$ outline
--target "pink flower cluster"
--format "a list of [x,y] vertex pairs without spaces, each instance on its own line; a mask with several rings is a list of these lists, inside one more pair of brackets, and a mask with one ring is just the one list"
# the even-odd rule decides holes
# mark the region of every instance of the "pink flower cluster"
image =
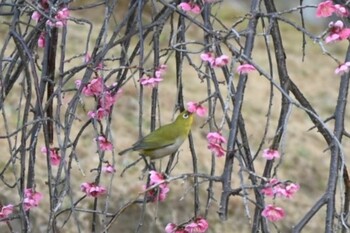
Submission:
[[187,110],[192,113],[196,113],[198,116],[203,117],[207,114],[207,109],[200,104],[196,103],[191,101],[187,103]]
[[319,3],[318,8],[317,6],[316,15],[318,17],[328,17],[335,13],[339,16],[341,17],[345,17],[349,16],[349,12],[348,11],[345,7],[339,4],[333,4],[333,2],[332,0],[329,0]]
[[8,216],[13,213],[13,208],[15,207],[11,204],[4,206],[2,206],[0,213],[0,219],[6,218],[10,217]]
[[349,72],[350,68],[350,62],[346,62],[338,66],[335,70],[335,74],[340,75],[341,75],[345,73]]
[[350,28],[346,28],[345,29],[344,24],[341,20],[337,20],[339,21],[329,23],[329,35],[325,38],[325,42],[327,43],[341,41],[349,38],[350,34]]
[[88,196],[95,197],[99,197],[105,194],[106,193],[106,189],[102,186],[96,185],[95,183],[91,183],[85,182],[86,183],[82,183],[80,186],[81,191],[85,193]]
[[268,160],[272,160],[276,158],[276,159],[280,157],[280,155],[278,151],[279,150],[270,149],[270,148],[269,149],[265,149],[263,150],[263,154],[262,156],[266,159]]
[[[57,11],[56,15],[54,17],[54,21],[48,20],[47,19],[46,24],[52,27],[56,27],[60,28],[67,24],[67,21],[69,17],[70,13],[68,8],[64,7]],[[39,4],[40,9],[41,9],[47,13],[49,12],[49,7],[48,0],[41,0],[41,2]],[[40,12],[38,11],[34,11],[31,17],[34,21],[39,22],[42,16]]]
[[261,191],[265,196],[272,197],[281,197],[292,198],[295,193],[300,189],[300,185],[289,182],[281,182],[277,179],[276,178],[272,178],[265,186]]
[[59,154],[58,153],[59,149],[57,148],[49,148],[49,153],[47,150],[46,146],[44,146],[41,148],[41,152],[51,157],[50,158],[51,165],[56,166],[60,164],[61,158]]
[[97,137],[96,140],[98,142],[100,150],[103,151],[112,151],[113,149],[113,144],[109,141],[108,140],[105,136],[101,135]]
[[[261,191],[261,193],[268,197],[274,197],[272,198],[280,197],[284,197],[289,199],[293,197],[296,192],[300,189],[300,186],[297,184],[289,182],[281,182],[277,179],[276,178],[272,178],[265,186]],[[273,222],[278,221],[284,218],[285,216],[285,212],[283,208],[275,206],[275,205],[270,204],[266,206],[262,212],[262,216],[266,218],[270,221]]]
[[220,132],[211,132],[207,134],[208,145],[208,149],[212,151],[217,157],[222,157],[225,153],[225,151],[222,146],[223,143],[226,143],[226,139],[222,136]]
[[147,199],[151,201],[151,202],[164,201],[166,198],[167,194],[170,190],[168,186],[168,183],[165,182],[165,176],[161,173],[159,173],[155,171],[150,171],[150,180],[149,185],[144,187],[144,189],[146,189],[154,185],[158,185],[158,186],[148,191],[147,192]]
[[152,87],[152,88],[156,86],[163,80],[162,76],[163,76],[166,70],[167,66],[164,64],[162,65],[156,69],[154,73],[154,77],[153,77],[146,75],[142,76],[140,80],[139,81],[142,86],[147,86]]
[[[60,28],[66,25],[70,14],[70,12],[68,8],[64,7],[57,11],[53,21],[48,19],[45,23],[51,27],[55,27]],[[49,7],[48,0],[41,0],[39,3],[38,7],[43,11],[47,13],[49,13]],[[40,35],[37,43],[39,48],[41,48],[45,47],[45,32],[42,32]],[[42,14],[38,11],[34,11],[31,17],[37,24],[42,17]]]
[[[89,117],[95,119],[100,120],[105,117],[109,115],[111,108],[112,107],[121,91],[118,91],[118,93],[114,94],[107,90],[111,87],[107,87],[104,83],[103,78],[99,76],[98,76],[92,80],[86,85],[82,88],[82,93],[86,96],[93,96],[98,99],[99,104],[99,108],[95,111],[89,111],[88,114]],[[75,80],[76,88],[80,89],[81,84],[81,80]]]
[[[332,15],[334,13],[341,17],[346,17],[350,16],[350,12],[347,9],[347,8],[339,4],[334,4],[332,0],[328,0],[323,2],[319,3],[316,11],[316,16],[319,17],[328,17]],[[325,41],[327,43],[336,42],[344,40],[349,39],[350,35],[350,28],[346,28],[341,20],[337,20],[339,21],[329,23],[329,27],[328,32],[330,33],[326,36]],[[348,72],[350,67],[349,62],[345,62],[345,63],[339,65],[335,70],[335,74],[341,75]]]
[[202,61],[207,62],[209,63],[211,67],[215,68],[219,68],[224,66],[228,64],[229,60],[229,57],[226,55],[222,55],[218,57],[215,57],[212,52],[208,52],[200,55]]
[[190,222],[179,226],[173,223],[169,223],[165,228],[165,232],[168,233],[203,233],[207,231],[209,225],[208,224],[207,220],[201,217],[199,217]]
[[27,188],[29,189],[25,189],[24,194],[24,198],[23,202],[25,211],[26,211],[34,207],[36,207],[38,206],[40,201],[41,201],[43,197],[42,193],[34,191],[32,188]]

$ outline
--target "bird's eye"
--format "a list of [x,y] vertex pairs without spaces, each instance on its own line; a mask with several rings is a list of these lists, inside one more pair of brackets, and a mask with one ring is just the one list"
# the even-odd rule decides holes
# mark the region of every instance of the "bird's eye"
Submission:
[[183,118],[186,119],[189,117],[189,114],[185,113],[184,115],[183,113]]

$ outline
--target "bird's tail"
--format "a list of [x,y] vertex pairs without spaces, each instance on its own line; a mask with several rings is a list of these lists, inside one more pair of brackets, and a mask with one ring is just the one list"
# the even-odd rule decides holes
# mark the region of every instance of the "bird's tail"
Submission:
[[132,148],[128,148],[119,152],[118,154],[121,156],[128,152],[129,151],[130,151],[134,148],[130,147]]

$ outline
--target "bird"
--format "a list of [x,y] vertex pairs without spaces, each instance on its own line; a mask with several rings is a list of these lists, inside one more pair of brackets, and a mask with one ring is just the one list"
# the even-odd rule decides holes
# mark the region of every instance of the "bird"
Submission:
[[150,158],[152,160],[162,158],[175,152],[176,152],[183,143],[187,137],[191,128],[193,121],[193,114],[185,109],[184,111],[179,114],[174,122],[160,127],[142,138],[136,142],[129,148],[126,149],[119,152],[119,155],[123,155],[129,151],[136,151],[140,152],[140,154]]

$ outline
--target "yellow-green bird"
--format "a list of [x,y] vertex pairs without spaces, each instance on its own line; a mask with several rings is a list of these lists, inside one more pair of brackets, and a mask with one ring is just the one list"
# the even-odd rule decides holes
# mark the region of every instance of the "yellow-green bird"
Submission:
[[176,152],[183,143],[187,137],[191,128],[193,121],[193,114],[185,110],[178,115],[175,121],[169,124],[160,127],[154,131],[139,140],[130,147],[118,153],[122,155],[131,150],[135,151],[139,151],[141,155],[147,156],[151,158],[151,160],[158,159]]

